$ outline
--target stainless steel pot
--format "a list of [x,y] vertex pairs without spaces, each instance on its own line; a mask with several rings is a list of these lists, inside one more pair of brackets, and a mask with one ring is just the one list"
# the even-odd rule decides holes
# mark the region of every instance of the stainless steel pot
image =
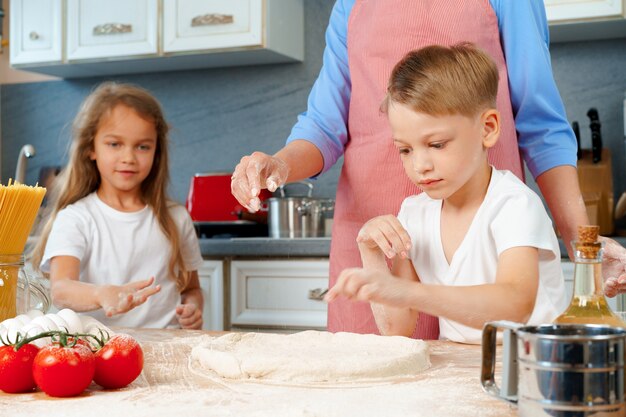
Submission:
[[[486,324],[483,331],[481,383],[487,393],[519,405],[519,416],[526,417],[588,417],[592,416],[617,417],[626,415],[625,388],[625,357],[626,329],[599,325],[559,325],[525,326],[509,322],[494,322]],[[505,329],[504,336],[501,388],[497,385],[494,378],[497,329]]]
[[334,208],[334,200],[312,198],[313,185],[308,182],[299,182],[294,184],[305,185],[307,189],[305,196],[286,196],[284,187],[279,188],[280,197],[275,197],[267,199],[268,207],[268,222],[269,236],[273,238],[299,238],[322,237],[326,235],[326,229],[327,219],[332,216]]

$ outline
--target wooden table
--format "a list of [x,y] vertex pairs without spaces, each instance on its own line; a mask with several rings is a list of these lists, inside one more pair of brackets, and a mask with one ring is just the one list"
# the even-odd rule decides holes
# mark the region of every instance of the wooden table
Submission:
[[191,348],[210,333],[197,331],[123,329],[140,341],[145,353],[144,372],[134,383],[124,389],[106,391],[93,384],[79,397],[63,399],[51,398],[41,392],[22,394],[0,394],[0,408],[3,416],[37,417],[58,416],[94,416],[113,417],[118,415],[131,416],[262,416],[446,416],[463,417],[467,416],[496,417],[517,416],[515,408],[484,393],[479,383],[480,347],[438,341],[429,343],[432,367],[414,378],[381,383],[302,386],[225,381],[205,376],[195,370],[189,360]]

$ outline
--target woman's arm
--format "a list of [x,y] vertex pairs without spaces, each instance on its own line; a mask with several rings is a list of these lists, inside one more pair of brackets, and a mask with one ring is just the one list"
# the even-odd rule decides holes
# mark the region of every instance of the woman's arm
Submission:
[[574,259],[572,248],[570,242],[576,239],[578,226],[589,224],[589,221],[585,205],[580,191],[577,172],[575,167],[565,165],[553,168],[541,174],[536,181],[548,206],[550,211],[567,249],[570,259]]

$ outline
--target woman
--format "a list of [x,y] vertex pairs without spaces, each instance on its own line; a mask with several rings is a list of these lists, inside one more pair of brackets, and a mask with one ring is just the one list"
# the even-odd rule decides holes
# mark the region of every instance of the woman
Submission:
[[[236,198],[253,212],[259,208],[258,194],[261,188],[273,190],[283,183],[321,174],[327,170],[343,155],[344,161],[337,191],[330,259],[330,286],[334,284],[339,272],[346,268],[361,266],[355,240],[358,230],[369,219],[383,214],[396,213],[405,197],[420,191],[402,175],[402,164],[392,143],[390,129],[378,108],[386,93],[387,79],[395,63],[409,51],[431,44],[449,45],[463,41],[471,42],[488,52],[497,64],[500,76],[497,106],[502,116],[503,133],[499,142],[490,152],[489,160],[496,168],[509,170],[523,179],[522,156],[538,184],[564,240],[568,242],[575,236],[577,225],[589,223],[576,174],[576,144],[551,72],[547,23],[542,0],[517,1],[499,0],[460,1],[456,0],[380,0],[374,1],[338,0],[333,9],[327,31],[323,67],[309,97],[307,111],[299,116],[285,147],[272,156],[259,152],[243,157],[234,174],[231,189]],[[328,330],[373,333],[377,330],[368,304],[337,300],[328,305]],[[421,338],[437,338],[438,330],[436,319],[421,317],[413,336]],[[612,259],[612,270],[605,263],[605,271],[626,282],[623,262]],[[604,256],[618,257],[625,250],[611,241]],[[607,282],[607,293],[615,294],[617,287],[614,279]]]

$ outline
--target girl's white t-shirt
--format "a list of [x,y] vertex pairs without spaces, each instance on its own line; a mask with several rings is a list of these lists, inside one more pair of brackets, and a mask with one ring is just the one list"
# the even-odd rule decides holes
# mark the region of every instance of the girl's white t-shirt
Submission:
[[[121,285],[155,276],[155,284],[161,285],[161,291],[152,296],[143,304],[126,313],[107,318],[102,309],[85,312],[108,326],[157,328],[180,327],[175,316],[175,309],[182,299],[174,281],[169,278],[168,266],[171,252],[171,247],[149,205],[137,212],[120,212],[102,202],[94,192],[59,212],[54,222],[40,267],[43,272],[49,272],[51,259],[56,256],[73,256],[80,260],[80,282],[102,285],[106,284]],[[191,218],[183,206],[171,205],[170,212],[179,232],[181,251],[186,269],[190,271],[198,270],[203,262]]]
[[[449,264],[445,256],[441,239],[440,220],[442,200],[433,200],[425,193],[406,198],[401,207],[398,218],[411,237],[412,243],[410,257],[422,283],[452,286],[470,286],[495,283],[499,255],[510,248],[524,246],[539,248],[539,284],[534,309],[527,324],[534,325],[552,322],[568,305],[560,261],[560,251],[557,239],[550,220],[540,199],[536,194],[509,171],[499,171],[493,168],[491,180],[484,200],[476,214],[462,242]],[[445,318],[439,317],[440,338],[464,343],[480,343],[482,331]],[[491,300],[485,299],[484,303],[489,304]]]

